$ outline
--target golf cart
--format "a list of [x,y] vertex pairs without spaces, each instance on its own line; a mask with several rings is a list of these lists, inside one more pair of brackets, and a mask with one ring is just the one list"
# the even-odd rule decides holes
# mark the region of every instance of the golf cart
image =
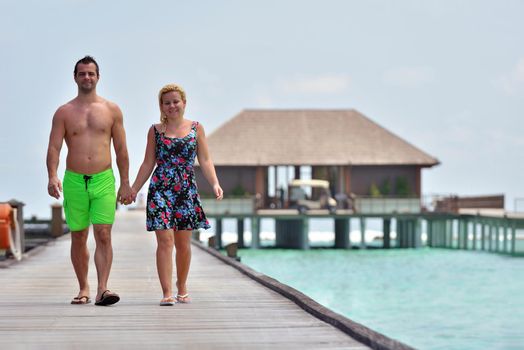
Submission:
[[290,181],[288,188],[288,199],[289,207],[298,209],[299,213],[303,214],[310,209],[328,209],[330,213],[334,213],[336,210],[336,202],[334,198],[332,198],[329,187],[329,182],[324,180],[310,179],[312,180],[297,179]]

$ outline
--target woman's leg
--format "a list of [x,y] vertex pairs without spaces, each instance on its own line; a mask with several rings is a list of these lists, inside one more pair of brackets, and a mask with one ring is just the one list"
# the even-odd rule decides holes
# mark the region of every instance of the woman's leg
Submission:
[[158,274],[164,298],[168,298],[173,296],[172,280],[173,270],[173,263],[172,258],[174,243],[174,235],[172,230],[156,230],[157,243],[156,260]]
[[183,296],[187,294],[187,287],[186,285],[190,266],[191,258],[191,243],[192,231],[177,231],[174,235],[175,239],[176,255],[177,282],[178,295]]

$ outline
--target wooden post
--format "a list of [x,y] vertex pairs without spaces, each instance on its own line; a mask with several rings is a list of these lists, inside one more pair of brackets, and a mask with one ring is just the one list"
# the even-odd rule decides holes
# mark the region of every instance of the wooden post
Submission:
[[210,236],[208,239],[208,247],[211,248],[215,249],[217,248],[216,241],[216,236]]
[[63,222],[64,224],[62,213],[62,205],[60,204],[54,204],[50,207],[52,208],[51,223],[51,233],[52,237],[59,237],[63,235]]
[[7,202],[12,207],[17,209],[16,213],[20,236],[20,252],[24,254],[26,246],[25,239],[24,218],[24,212],[23,208],[26,204],[22,202],[15,199],[13,199]]
[[240,256],[239,258],[237,254],[238,248],[238,244],[236,243],[231,243],[225,246],[227,256],[236,260],[236,261],[240,261]]
[[237,238],[238,248],[244,248],[245,244],[244,243],[244,218],[237,218]]

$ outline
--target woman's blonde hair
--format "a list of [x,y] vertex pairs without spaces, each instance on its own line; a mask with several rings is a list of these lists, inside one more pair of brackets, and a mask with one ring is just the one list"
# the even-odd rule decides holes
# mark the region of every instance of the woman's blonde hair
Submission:
[[167,116],[164,115],[162,111],[162,96],[166,93],[174,91],[179,93],[185,105],[186,101],[186,94],[183,88],[180,86],[176,84],[168,84],[166,85],[160,89],[158,96],[159,105],[160,109],[160,120],[163,125],[167,122]]

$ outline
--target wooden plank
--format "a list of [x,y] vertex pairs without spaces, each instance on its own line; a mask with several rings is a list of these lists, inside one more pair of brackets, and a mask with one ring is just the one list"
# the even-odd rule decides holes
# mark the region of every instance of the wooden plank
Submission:
[[[69,305],[70,300],[78,291],[69,256],[69,235],[52,242],[36,256],[1,270],[2,286],[0,290],[0,337],[4,348],[70,348],[125,347],[130,349],[179,347],[188,348],[238,349],[242,348],[333,349],[364,349],[368,348],[341,331],[304,311],[292,301],[265,287],[209,254],[199,249],[193,249],[193,258],[188,286],[193,300],[192,304],[181,304],[170,307],[158,307],[161,294],[155,264],[155,235],[144,230],[144,213],[128,211],[119,213],[113,233],[114,258],[109,287],[120,294],[122,299],[118,304],[108,307]],[[89,275],[93,299],[96,286],[96,272],[92,260]],[[91,233],[89,243],[92,257],[94,250],[94,241]]]

